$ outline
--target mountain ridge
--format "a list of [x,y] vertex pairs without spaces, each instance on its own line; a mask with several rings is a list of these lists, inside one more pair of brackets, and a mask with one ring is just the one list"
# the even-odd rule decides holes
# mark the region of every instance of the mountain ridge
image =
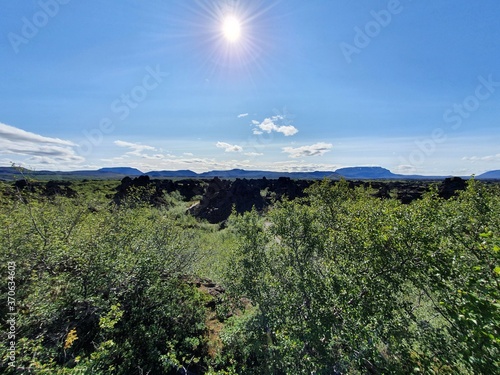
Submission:
[[[443,176],[407,175],[396,174],[385,168],[378,166],[357,166],[340,168],[334,171],[288,172],[283,172],[260,170],[233,169],[229,170],[216,170],[199,173],[189,170],[164,170],[144,172],[132,167],[107,167],[96,170],[52,171],[45,170],[35,171],[17,167],[0,167],[0,179],[7,180],[25,178],[23,176],[44,178],[77,179],[81,178],[92,179],[118,179],[126,176],[135,177],[142,175],[147,175],[152,178],[214,178],[231,179],[235,178],[258,179],[264,178],[273,179],[284,177],[295,179],[322,179],[326,178],[335,179],[345,178],[351,180],[434,180],[441,180],[452,176]],[[476,176],[476,179],[500,179],[500,170],[492,170]],[[471,176],[456,176],[467,179]]]
[[500,170],[493,170],[484,173],[478,176],[477,177],[477,178],[484,179],[500,179]]

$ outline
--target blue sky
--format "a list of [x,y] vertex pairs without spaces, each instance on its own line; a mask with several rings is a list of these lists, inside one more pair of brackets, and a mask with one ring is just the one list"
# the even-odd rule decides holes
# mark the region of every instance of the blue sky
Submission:
[[[120,166],[132,166],[144,171],[188,169],[196,171],[237,168],[296,171],[303,170],[334,170],[341,167],[379,165],[400,173],[469,175],[500,168],[500,3],[496,0],[471,1],[353,0],[247,0],[173,0],[125,1],[27,0],[2,4],[0,26],[0,165],[19,164],[39,170],[68,170]],[[229,42],[221,28],[228,15],[240,21],[241,33],[239,40]]]

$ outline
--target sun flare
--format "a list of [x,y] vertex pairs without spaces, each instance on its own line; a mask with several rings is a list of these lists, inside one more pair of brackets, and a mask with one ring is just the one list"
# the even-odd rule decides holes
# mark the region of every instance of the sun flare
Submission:
[[222,30],[224,36],[227,40],[231,42],[235,42],[240,38],[241,34],[241,24],[239,20],[235,17],[233,16],[230,16],[226,17],[223,23]]

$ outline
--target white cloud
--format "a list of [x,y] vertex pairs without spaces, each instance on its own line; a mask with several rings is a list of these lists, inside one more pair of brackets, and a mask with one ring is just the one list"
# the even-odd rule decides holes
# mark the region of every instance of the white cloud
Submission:
[[416,174],[417,172],[417,170],[415,166],[411,165],[397,165],[393,171],[394,173],[403,174]]
[[222,148],[226,151],[224,152],[240,152],[244,149],[240,146],[236,145],[232,145],[228,143],[222,142],[217,142],[216,147],[218,148]]
[[259,122],[260,121],[252,120],[252,124],[254,125],[258,125],[261,123]]
[[78,146],[73,142],[56,138],[47,137],[20,129],[6,124],[0,123],[0,154],[7,155],[15,155],[31,163],[45,165],[50,165],[61,166],[61,164],[74,163],[78,164],[84,161],[84,158],[76,154],[74,147]]
[[500,154],[494,154],[496,155],[479,156],[463,157],[461,160],[474,162],[479,161],[487,162],[496,161],[500,160]]
[[[291,125],[283,125],[275,124],[279,121],[284,119],[284,117],[280,115],[264,119],[260,124],[253,121],[251,122],[258,126],[261,131],[269,133],[274,132],[282,133],[286,136],[290,136],[294,135],[298,133],[298,129]],[[261,134],[257,128],[253,128],[254,134]]]
[[263,156],[264,155],[263,153],[253,152],[249,152],[244,154],[247,156],[255,157],[259,156]]
[[244,114],[240,114],[236,117],[240,118],[243,118],[248,116],[250,114],[246,113],[242,113]]
[[43,136],[20,129],[15,127],[0,123],[0,138],[8,140],[12,142],[26,142],[39,143],[54,144],[68,146],[76,146],[75,143],[57,138],[52,138]]
[[270,133],[274,130],[277,131],[278,127],[278,126],[274,124],[273,120],[270,118],[266,118],[258,127],[262,130],[268,133]]
[[321,156],[330,151],[333,145],[328,143],[321,142],[312,145],[304,146],[296,148],[288,147],[283,147],[283,152],[289,154],[289,157],[294,158],[314,156]]
[[131,148],[135,150],[156,150],[156,148],[152,146],[144,145],[138,143],[134,143],[123,141],[118,140],[113,143],[120,147],[126,147]]
[[263,133],[263,132],[255,128],[253,130],[253,134],[256,135],[262,135]]
[[164,158],[162,154],[149,155],[144,152],[147,151],[156,151],[158,150],[154,147],[146,145],[117,140],[113,143],[119,147],[128,148],[132,150],[128,152],[127,151],[126,155],[133,156],[138,156],[143,158],[154,159],[159,159]]
[[182,154],[185,156],[190,156],[190,157],[194,156],[194,154],[189,152],[186,152]]
[[291,136],[297,133],[298,133],[298,129],[297,129],[293,126],[280,126],[279,128],[278,126],[277,132],[281,132],[282,133],[286,136]]

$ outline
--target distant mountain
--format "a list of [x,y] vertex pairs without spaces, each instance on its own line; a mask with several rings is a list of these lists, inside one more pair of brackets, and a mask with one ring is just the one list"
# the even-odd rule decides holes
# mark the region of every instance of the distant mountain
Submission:
[[16,175],[21,175],[21,174],[29,172],[30,171],[24,168],[10,167],[0,167],[0,176],[8,175],[12,176]]
[[102,168],[97,171],[98,172],[109,173],[120,174],[130,176],[139,176],[144,174],[143,172],[137,169],[129,167],[113,167],[109,168]]
[[[42,171],[24,169],[9,167],[0,167],[0,180],[38,179],[39,180],[65,180],[88,179],[121,179],[129,174],[118,171],[114,171],[113,168],[104,168],[100,170],[62,171],[54,171],[40,170]],[[129,170],[131,176],[138,176],[142,174],[142,172],[137,173],[132,167]]]
[[401,175],[393,174],[390,170],[380,167],[349,167],[345,168],[338,169],[334,172],[347,179],[390,179],[401,178]]
[[262,178],[275,179],[282,177],[286,177],[294,179],[322,179],[326,177],[337,179],[340,177],[333,172],[327,171],[303,172],[284,172],[262,171],[251,170],[233,169],[234,170],[220,171],[215,171],[205,172],[198,175],[199,178],[212,178],[216,177],[223,178],[235,178],[258,179]]
[[393,174],[390,170],[380,167],[377,166],[373,167],[349,167],[338,169],[334,172],[346,179],[375,180],[442,180],[446,178],[452,176],[435,176],[415,175],[411,175]]
[[157,178],[174,177],[195,178],[200,177],[197,173],[190,170],[180,170],[176,171],[152,171],[145,173],[150,177]]
[[[431,176],[394,174],[390,170],[380,167],[352,167],[342,168],[335,171],[293,172],[285,172],[250,170],[237,169],[227,170],[221,170],[198,173],[189,170],[167,171],[152,171],[144,173],[138,169],[127,167],[102,168],[98,170],[66,171],[32,171],[24,168],[0,167],[0,180],[13,180],[25,178],[34,178],[42,180],[85,179],[121,179],[126,176],[135,177],[142,175],[147,175],[152,178],[177,178],[210,179],[216,177],[223,179],[259,179],[263,178],[276,179],[283,177],[294,179],[303,179],[316,180],[326,178],[336,180],[343,178],[350,180],[442,180],[449,176]],[[500,170],[487,172],[475,178],[479,179],[500,179]]]
[[499,179],[500,181],[500,170],[494,170],[482,174],[476,177],[478,179]]

